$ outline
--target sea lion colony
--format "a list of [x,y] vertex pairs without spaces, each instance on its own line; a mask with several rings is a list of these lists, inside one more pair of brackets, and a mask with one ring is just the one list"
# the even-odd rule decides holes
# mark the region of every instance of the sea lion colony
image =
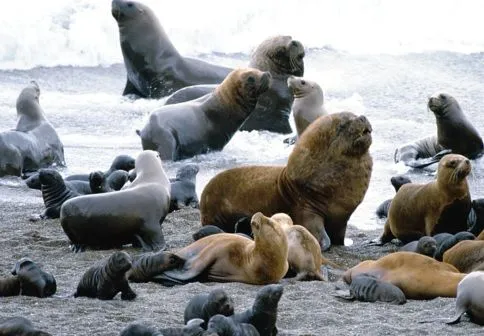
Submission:
[[[0,176],[9,175],[28,177],[27,186],[42,190],[46,209],[41,218],[59,218],[73,251],[81,252],[88,248],[117,249],[128,243],[149,253],[132,257],[120,250],[85,272],[73,297],[86,296],[104,300],[113,299],[120,291],[122,300],[139,299],[128,283],[150,281],[171,286],[197,281],[233,281],[265,286],[261,288],[252,308],[244,312],[237,312],[228,294],[219,290],[194,298],[185,311],[185,327],[158,330],[138,324],[128,325],[121,335],[277,335],[277,304],[283,293],[282,279],[327,281],[328,266],[334,270],[341,267],[323,257],[322,252],[334,245],[343,245],[348,219],[361,202],[368,188],[373,164],[370,153],[372,126],[366,118],[349,112],[327,113],[323,105],[323,92],[318,84],[304,78],[304,47],[289,36],[278,36],[266,39],[256,48],[248,69],[232,69],[181,56],[170,41],[154,14],[147,6],[134,1],[112,0],[112,14],[119,26],[121,47],[128,75],[124,94],[157,98],[173,93],[171,105],[154,110],[146,128],[138,132],[144,150],[135,158],[119,155],[107,171],[63,178],[54,168],[65,165],[62,143],[40,107],[40,88],[36,82],[29,83],[17,99],[18,122],[15,129],[0,133]],[[441,93],[429,98],[427,105],[436,117],[437,134],[403,146],[395,150],[394,159],[416,169],[439,163],[436,180],[423,184],[416,184],[405,178],[395,186],[397,193],[379,212],[388,217],[381,238],[367,244],[407,244],[401,250],[376,260],[365,260],[341,275],[350,293],[339,296],[365,301],[384,301],[402,304],[408,299],[430,299],[440,296],[457,297],[458,318],[467,311],[472,321],[481,324],[484,319],[482,304],[472,302],[472,293],[481,292],[484,282],[482,275],[469,277],[465,274],[483,270],[484,258],[479,213],[478,202],[471,200],[467,178],[472,169],[471,160],[482,155],[483,143],[478,132],[467,118],[454,97]],[[294,147],[286,165],[266,167],[252,166],[229,169],[213,177],[202,192],[200,204],[202,230],[194,235],[196,241],[177,251],[167,251],[161,224],[168,213],[186,206],[200,207],[194,186],[199,167],[183,167],[175,179],[170,180],[164,172],[162,160],[178,160],[202,153],[222,150],[237,130],[266,130],[287,134],[288,109],[294,102],[297,131]],[[56,292],[54,275],[42,271],[31,259],[22,258],[15,267],[10,278],[0,280],[0,296],[23,295],[49,297]],[[17,317],[0,323],[0,332],[27,332],[34,328],[28,320]],[[149,43],[154,35],[160,43]]]

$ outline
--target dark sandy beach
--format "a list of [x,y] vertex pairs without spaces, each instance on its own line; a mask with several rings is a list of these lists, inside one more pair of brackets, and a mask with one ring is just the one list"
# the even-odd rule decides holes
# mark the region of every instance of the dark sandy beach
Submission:
[[[1,185],[0,192],[6,201],[2,201],[0,216],[1,243],[0,276],[7,276],[15,261],[22,257],[27,256],[38,262],[47,271],[53,273],[57,281],[57,292],[54,297],[43,299],[28,297],[16,297],[0,298],[0,317],[23,316],[31,320],[35,326],[55,335],[117,335],[129,323],[138,322],[159,327],[181,326],[183,322],[183,312],[186,304],[193,295],[207,292],[216,287],[223,287],[234,299],[236,312],[250,307],[259,287],[237,283],[193,283],[188,285],[169,288],[153,283],[139,284],[135,283],[131,286],[138,295],[134,302],[121,301],[119,295],[112,301],[69,297],[74,291],[83,272],[98,260],[111,254],[114,250],[100,251],[89,250],[76,255],[69,250],[67,239],[57,219],[31,223],[28,216],[42,212],[43,206],[39,191]],[[409,300],[406,304],[399,306],[382,303],[345,302],[334,297],[335,282],[297,282],[284,281],[284,293],[279,305],[278,325],[279,335],[483,335],[483,328],[469,322],[467,318],[458,325],[450,326],[440,323],[419,324],[418,321],[436,317],[451,317],[454,313],[454,299],[442,298],[426,301]],[[325,256],[338,264],[350,267],[365,259],[375,259],[394,250],[393,245],[383,248],[362,246],[364,242],[379,236],[379,231],[360,231],[351,226],[346,236],[355,242],[351,247],[333,247]],[[199,226],[199,212],[195,210],[182,210],[168,215],[163,225],[163,229],[169,248],[175,250],[190,243],[192,234]],[[139,254],[140,250],[125,248],[132,255]],[[335,274],[331,271],[329,280],[335,280]]]

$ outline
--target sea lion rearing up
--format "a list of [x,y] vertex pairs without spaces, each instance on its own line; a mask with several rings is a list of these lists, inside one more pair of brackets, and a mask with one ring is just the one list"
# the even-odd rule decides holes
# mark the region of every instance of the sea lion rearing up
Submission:
[[402,290],[406,298],[419,300],[432,299],[439,296],[444,297],[455,297],[457,293],[457,285],[462,280],[465,275],[461,273],[453,266],[423,255],[411,252],[395,252],[382,257],[377,260],[367,260],[362,262],[345,272],[343,279],[346,283],[351,284],[353,279],[362,274],[368,274],[375,277],[380,280],[394,285]]
[[64,151],[63,146],[54,128],[46,118],[42,108],[39,103],[40,90],[38,84],[33,80],[30,85],[23,89],[18,97],[16,105],[18,118],[16,129],[2,132],[0,134],[0,176],[10,175],[21,176],[23,172],[35,171],[40,168],[44,168],[54,164],[60,166],[65,166]]
[[86,245],[101,248],[111,248],[115,246],[132,243],[137,247],[141,246],[146,251],[156,251],[166,247],[161,225],[168,212],[170,199],[170,184],[162,166],[159,154],[153,151],[143,151],[138,156],[135,164],[136,178],[131,184],[120,191],[82,196],[68,200],[61,206],[61,224],[64,231],[72,243],[74,251],[78,252],[83,250]]
[[342,112],[320,117],[309,126],[297,142],[289,158],[286,166],[250,166],[231,169],[221,172],[209,181],[202,193],[200,207],[202,225],[215,225],[227,232],[234,232],[234,225],[241,217],[249,217],[254,213],[260,211],[269,215],[281,212],[288,214],[295,222],[307,228],[318,241],[322,250],[329,248],[330,244],[343,245],[348,220],[356,208],[362,201],[368,187],[372,169],[372,159],[368,150],[372,142],[370,122],[363,116],[357,116],[350,112]]
[[173,105],[163,106],[151,113],[148,122],[142,130],[137,132],[141,138],[143,149],[157,150],[163,160],[178,160],[209,152],[222,150],[249,115],[253,112],[259,96],[268,89],[271,81],[271,75],[267,72],[249,68],[247,69],[237,69],[231,72],[213,93],[196,100]]
[[384,231],[379,241],[374,241],[378,244],[384,244],[396,237],[405,243],[416,240],[425,235],[430,236],[442,232],[455,233],[467,230],[467,217],[471,206],[471,202],[468,184],[466,178],[471,171],[470,161],[464,156],[456,154],[448,154],[442,158],[438,166],[437,179],[426,184],[409,183],[402,186],[393,199],[390,206],[389,215],[384,227]]
[[117,251],[108,258],[97,265],[91,267],[84,273],[77,287],[74,297],[78,297],[82,296],[104,300],[111,300],[121,291],[121,300],[132,300],[136,298],[136,295],[130,287],[127,279],[126,278],[126,273],[131,267],[131,259],[127,253],[122,251]]
[[[289,76],[304,76],[304,60],[305,53],[303,45],[298,40],[293,40],[291,36],[277,35],[266,39],[255,49],[251,56],[249,67],[270,72],[273,79],[269,90],[260,96],[254,112],[249,116],[240,129],[244,131],[261,130],[265,130],[284,134],[288,134],[292,132],[289,122],[289,117],[294,97],[287,85],[287,80]],[[187,87],[176,92],[168,98],[165,104],[173,104],[195,99],[213,91],[216,86],[212,85],[199,85],[197,86]]]
[[[424,166],[430,163],[439,161],[444,150],[450,150],[455,154],[460,154],[470,159],[474,159],[483,154],[484,145],[481,136],[464,114],[459,104],[455,98],[448,94],[442,93],[438,93],[430,97],[428,103],[428,107],[434,114],[436,118],[437,128],[437,135],[425,138],[397,149],[394,156],[395,162],[403,161],[408,166],[417,168],[424,164]],[[422,160],[430,157],[435,157],[431,160]]]
[[288,251],[287,238],[279,224],[261,213],[257,213],[252,216],[251,224],[254,235],[254,241],[239,235],[223,233],[205,237],[176,252],[179,257],[186,260],[182,268],[165,271],[154,280],[166,285],[181,284],[196,281],[240,282],[259,285],[277,282],[285,275],[288,269],[287,255]]
[[231,70],[230,68],[215,65],[196,59],[181,56],[171,42],[153,11],[147,6],[138,2],[129,0],[113,0],[111,12],[119,27],[120,44],[127,73],[127,80],[123,95],[132,94],[148,98],[160,98],[186,86],[198,84],[214,84],[222,82]]

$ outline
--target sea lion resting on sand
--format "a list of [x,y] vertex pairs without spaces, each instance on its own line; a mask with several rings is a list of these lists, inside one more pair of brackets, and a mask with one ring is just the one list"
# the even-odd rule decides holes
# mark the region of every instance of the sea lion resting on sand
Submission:
[[[249,63],[249,67],[270,72],[273,79],[269,89],[259,97],[255,110],[247,119],[241,127],[241,131],[264,130],[285,134],[288,134],[292,132],[289,122],[289,117],[294,98],[292,93],[288,87],[287,82],[289,76],[303,76],[304,72],[304,59],[305,53],[303,45],[299,41],[293,40],[291,36],[285,36],[280,35],[266,38],[253,52]],[[178,103],[199,98],[213,91],[217,85],[196,85],[198,86],[187,87],[176,92],[166,100],[165,105]]]
[[267,72],[263,72],[256,69],[247,68],[233,70],[213,93],[196,100],[173,105],[164,106],[150,113],[148,122],[141,131],[137,131],[141,139],[143,149],[158,150],[163,160],[180,160],[213,151],[221,151],[246,119],[254,110],[259,96],[268,89],[271,81],[271,75]]
[[458,243],[443,253],[443,261],[456,267],[460,272],[465,273],[469,273],[473,271],[480,270],[484,270],[484,241],[480,240],[463,240]]
[[234,224],[242,217],[249,217],[254,213],[260,211],[269,215],[281,212],[287,213],[294,221],[307,228],[318,241],[322,250],[328,249],[331,244],[343,245],[348,220],[355,209],[362,201],[368,187],[372,169],[372,159],[368,151],[371,143],[371,125],[363,115],[359,117],[350,112],[342,112],[320,117],[309,126],[298,141],[290,155],[286,166],[250,166],[231,169],[221,172],[209,181],[202,193],[200,207],[202,225],[215,225],[227,232],[234,232]]
[[65,166],[64,152],[63,145],[60,140],[57,133],[51,123],[47,120],[39,103],[40,90],[38,85],[34,80],[29,85],[21,91],[16,104],[18,120],[15,130],[0,132],[0,176],[10,175],[21,176],[24,172],[34,171],[54,164],[61,166]]
[[50,333],[45,332],[35,329],[31,321],[23,317],[12,317],[0,321],[0,335],[9,336],[51,336]]
[[87,195],[68,200],[61,207],[61,224],[64,231],[72,243],[74,251],[78,252],[83,250],[86,246],[105,248],[131,243],[138,247],[140,246],[146,251],[156,251],[166,247],[161,225],[168,212],[170,197],[170,184],[162,166],[159,154],[153,151],[143,151],[138,155],[135,165],[137,177],[130,185],[117,192]]
[[471,233],[466,231],[462,231],[450,236],[443,236],[447,238],[442,238],[440,242],[437,246],[436,253],[435,251],[434,258],[437,260],[442,261],[443,256],[445,252],[460,242],[466,240],[474,240],[476,237]]
[[17,276],[21,285],[21,290],[20,295],[31,296],[42,298],[48,297],[54,295],[56,291],[56,281],[53,275],[44,271],[34,262],[29,258],[24,257],[18,260],[11,272],[12,274]]
[[231,70],[230,68],[215,65],[196,59],[181,56],[171,42],[153,11],[147,6],[136,1],[120,0],[112,0],[111,14],[118,23],[121,48],[127,73],[127,80],[123,95],[132,94],[148,98],[160,98],[186,86],[198,84],[214,84],[222,82]]
[[231,336],[235,335],[240,336],[259,336],[261,335],[253,325],[246,323],[239,323],[228,317],[218,314],[220,315],[216,315],[209,320],[207,332],[215,335],[222,336]]
[[132,282],[147,282],[151,280],[153,276],[160,274],[164,271],[170,269],[177,268],[184,265],[185,261],[173,253],[161,251],[156,253],[147,253],[133,258],[132,266],[127,273],[128,280]]
[[376,278],[394,285],[402,290],[406,298],[420,300],[432,299],[439,296],[444,297],[455,297],[457,293],[457,285],[465,275],[459,272],[454,266],[434,260],[434,259],[423,255],[411,252],[397,252],[384,256],[377,260],[368,260],[364,261],[345,272],[343,279],[346,283],[351,284],[353,280],[360,274],[367,274]]
[[[460,154],[470,159],[474,159],[482,155],[484,145],[481,136],[464,114],[460,106],[455,98],[448,94],[442,93],[436,93],[428,100],[428,107],[434,114],[436,118],[437,128],[437,136],[431,136],[403,146],[399,148],[395,151],[394,159],[396,163],[402,161],[408,166],[416,168],[422,167],[439,161],[443,154],[447,154],[449,149],[453,154]],[[424,160],[429,157],[433,157],[429,160]]]
[[230,316],[234,314],[234,306],[233,301],[224,290],[219,288],[213,290],[208,294],[198,294],[191,299],[185,308],[184,315],[184,324],[193,319],[198,318],[201,318],[204,322],[201,327],[206,328],[207,324],[211,317],[220,314],[226,316]]
[[399,249],[399,251],[402,251],[413,252],[417,253],[431,257],[435,257],[434,256],[437,250],[437,243],[435,239],[431,237],[427,236],[422,236],[419,240],[410,242]]
[[252,216],[251,224],[254,235],[254,241],[239,235],[222,233],[203,238],[176,252],[179,257],[186,260],[183,268],[164,271],[161,275],[154,277],[154,280],[166,285],[181,284],[196,281],[221,281],[240,282],[260,285],[278,282],[286,273],[288,269],[288,245],[286,236],[279,224],[261,213],[257,213]]
[[131,259],[127,253],[122,251],[117,251],[108,258],[102,261],[97,265],[91,267],[84,273],[77,287],[74,297],[78,297],[82,296],[104,300],[111,300],[121,291],[121,300],[132,300],[136,298],[136,295],[130,287],[127,279],[126,278],[126,273],[131,267]]
[[430,236],[442,232],[454,233],[467,230],[467,217],[471,206],[471,202],[468,184],[466,178],[471,170],[470,161],[462,155],[454,154],[448,154],[442,158],[439,164],[436,180],[425,184],[408,183],[402,186],[397,193],[391,203],[388,218],[385,224],[383,233],[379,240],[375,241],[376,244],[383,244],[390,241],[395,237],[406,243],[420,238],[425,235]]
[[[395,192],[399,192],[398,191],[402,185],[413,182],[409,179],[409,178],[403,175],[396,175],[398,176],[394,176],[390,179],[391,183],[395,190]],[[383,202],[378,206],[376,210],[376,214],[379,218],[383,218],[388,216],[388,213],[392,199],[388,199]]]
[[0,297],[15,296],[20,295],[21,286],[19,278],[16,276],[12,276],[14,277],[11,277],[0,279]]
[[147,326],[137,323],[131,324],[121,331],[120,336],[219,336],[219,335],[207,332],[200,326],[203,320],[199,319],[194,319],[189,321],[186,325],[182,327],[168,328],[164,328],[159,330],[153,327]]

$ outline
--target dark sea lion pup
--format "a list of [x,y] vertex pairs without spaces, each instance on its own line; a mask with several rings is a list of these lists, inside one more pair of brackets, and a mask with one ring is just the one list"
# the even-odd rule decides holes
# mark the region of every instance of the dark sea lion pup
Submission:
[[[447,250],[449,250],[460,242],[466,240],[474,240],[476,237],[471,233],[466,231],[462,231],[455,234],[447,238],[440,243],[437,247],[437,249],[434,255],[434,259],[441,261],[443,260],[443,256]],[[467,273],[469,272],[465,272],[463,273]]]
[[41,168],[45,168],[52,165],[65,166],[64,149],[57,133],[51,123],[47,120],[39,103],[40,90],[38,85],[34,80],[28,86],[21,91],[16,104],[18,120],[15,130],[4,131],[0,133],[0,176],[11,175],[20,176],[24,173],[29,172],[36,171]]
[[127,80],[123,95],[132,94],[148,98],[160,98],[186,86],[198,84],[214,84],[222,82],[232,69],[215,65],[196,59],[181,56],[171,42],[152,10],[147,6],[139,2],[127,0],[113,0],[111,10],[112,14],[118,25],[122,53],[127,73]]
[[248,166],[225,170],[211,179],[202,192],[200,205],[202,225],[215,225],[227,232],[234,232],[234,225],[241,217],[248,217],[259,211],[270,216],[280,212],[288,214],[295,222],[305,226],[317,240],[323,251],[329,248],[331,244],[343,245],[348,220],[356,208],[361,203],[368,188],[371,175],[373,162],[368,150],[372,142],[370,122],[363,116],[357,116],[350,112],[341,112],[320,117],[308,126],[299,139],[290,155],[286,166]]
[[170,252],[165,252],[152,253],[147,253],[133,258],[132,266],[127,275],[128,280],[132,282],[147,282],[151,280],[153,276],[156,276],[164,271],[182,266],[185,262],[185,260]]
[[146,326],[138,323],[133,323],[124,328],[120,333],[119,336],[165,336],[165,334],[162,334],[160,331],[155,328],[150,326]]
[[121,300],[132,300],[136,298],[136,295],[130,287],[127,279],[126,278],[126,273],[131,267],[131,257],[125,252],[121,251],[117,251],[108,258],[102,261],[97,265],[91,267],[84,273],[77,287],[74,297],[79,297],[83,296],[93,298],[97,298],[103,300],[111,300],[121,291]]
[[39,216],[43,219],[48,219],[59,218],[61,206],[68,200],[80,196],[80,194],[70,188],[68,188],[62,176],[54,169],[41,169],[39,172],[39,180],[41,185],[42,196],[46,210]]
[[194,233],[193,233],[192,237],[194,241],[196,241],[207,236],[220,233],[224,233],[226,232],[216,226],[211,225],[207,225],[202,227]]
[[[398,176],[393,176],[391,179],[391,183],[395,190],[397,193],[401,186],[407,183],[411,183],[412,181],[407,177],[403,175],[396,175]],[[380,218],[384,218],[388,216],[388,213],[392,199],[388,199],[380,204],[376,210],[376,215]]]
[[146,251],[156,251],[166,247],[161,225],[168,213],[170,197],[170,183],[163,169],[159,154],[153,151],[142,151],[136,159],[135,169],[137,176],[133,182],[122,190],[115,192],[87,195],[71,199],[65,202],[61,209],[61,224],[64,231],[72,243],[72,247],[75,252],[83,251],[87,245],[97,248],[110,248],[132,243],[137,247],[141,247]]
[[472,207],[468,217],[468,225],[469,229],[467,230],[477,236],[483,231],[484,227],[484,199],[482,198],[472,200]]
[[17,276],[21,285],[21,295],[43,298],[54,295],[56,291],[56,281],[53,275],[44,271],[34,262],[29,258],[23,258],[19,259],[11,272],[12,274]]
[[398,250],[403,251],[413,252],[425,255],[433,258],[437,250],[437,241],[432,237],[427,236],[423,236],[417,241],[413,241],[403,246]]
[[209,320],[207,332],[212,333],[219,336],[259,336],[265,334],[260,334],[254,326],[250,324],[246,323],[239,323],[228,317],[219,314],[214,316]]
[[181,209],[186,206],[189,206],[193,208],[199,208],[199,202],[198,197],[196,191],[196,177],[199,171],[199,166],[195,164],[187,164],[178,169],[174,180],[170,179],[171,185],[171,189],[170,212]]
[[450,151],[455,154],[459,154],[465,156],[470,159],[474,159],[482,155],[484,147],[483,141],[479,133],[465,115],[456,99],[449,94],[441,93],[437,93],[428,99],[428,107],[434,114],[436,118],[437,130],[437,135],[425,138],[397,149],[394,156],[395,162],[403,161],[408,166],[418,168],[439,161],[441,157]]
[[23,317],[13,317],[1,320],[0,321],[0,335],[5,336],[51,336],[50,333],[45,332],[35,329],[31,321]]
[[[113,173],[118,170],[123,170],[127,172],[131,171],[135,166],[135,159],[128,155],[117,155],[108,170],[103,173],[107,178]],[[64,179],[67,181],[79,180],[84,181],[89,181],[89,174],[75,174],[67,177]],[[115,189],[118,190],[120,189]]]
[[12,276],[14,277],[11,277],[0,279],[0,297],[15,296],[20,295],[21,286],[19,278],[16,276]]
[[271,75],[267,72],[263,72],[256,69],[235,69],[226,78],[212,93],[197,100],[173,105],[164,106],[150,113],[148,122],[138,134],[140,135],[143,149],[158,150],[163,160],[178,160],[188,158],[211,151],[221,151],[246,119],[253,111],[256,105],[258,97],[268,89],[271,82]]
[[191,299],[185,309],[184,314],[184,323],[196,318],[201,318],[204,322],[202,326],[206,329],[207,323],[212,316],[219,314],[226,316],[234,315],[234,305],[232,300],[223,289],[214,289],[208,294],[198,294]]

